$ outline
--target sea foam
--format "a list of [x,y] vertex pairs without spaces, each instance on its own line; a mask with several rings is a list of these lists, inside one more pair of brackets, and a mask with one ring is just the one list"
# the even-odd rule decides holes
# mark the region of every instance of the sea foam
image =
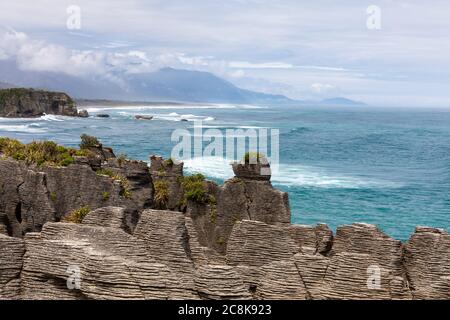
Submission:
[[[274,185],[281,185],[289,187],[293,187],[297,186],[304,187],[329,188],[347,188],[351,189],[368,188],[391,188],[402,187],[398,184],[390,181],[383,181],[370,178],[346,176],[327,172],[324,169],[296,164],[279,164],[278,170],[273,173],[271,180]],[[196,158],[184,160],[184,166],[187,172],[192,173],[200,172],[209,177],[223,180],[228,179],[234,176],[231,166],[232,161],[216,156],[210,157]]]

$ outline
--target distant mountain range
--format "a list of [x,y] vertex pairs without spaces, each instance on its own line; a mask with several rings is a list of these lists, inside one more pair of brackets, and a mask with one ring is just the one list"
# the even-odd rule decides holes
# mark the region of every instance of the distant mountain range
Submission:
[[[89,79],[72,76],[63,73],[49,72],[24,71],[17,68],[15,61],[7,60],[0,60],[0,88],[16,86],[35,88],[65,92],[77,99],[99,99],[133,101],[164,101],[185,102],[256,104],[269,105],[302,105],[310,102],[294,100],[282,95],[268,94],[242,89],[225,80],[207,72],[163,68],[154,72],[138,74],[122,74],[117,77],[122,80],[121,86],[116,82],[103,79],[89,78]],[[362,103],[343,98],[334,98],[315,103],[330,105],[358,105]]]

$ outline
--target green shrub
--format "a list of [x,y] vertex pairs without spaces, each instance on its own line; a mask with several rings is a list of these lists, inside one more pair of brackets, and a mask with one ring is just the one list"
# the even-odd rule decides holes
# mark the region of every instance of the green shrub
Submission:
[[67,222],[76,223],[81,223],[85,217],[90,211],[89,207],[85,206],[83,206],[78,209],[73,211],[67,216],[65,217],[63,221]]
[[43,165],[56,166],[67,166],[73,163],[74,159],[74,155],[80,154],[79,150],[72,149],[57,145],[55,142],[47,141],[34,141],[28,144],[23,144],[17,140],[8,138],[0,138],[0,152],[3,156],[10,157],[16,160],[20,160],[24,161],[28,164],[36,164],[39,166]]
[[102,193],[102,197],[103,201],[108,201],[110,196],[109,193],[110,192],[105,191]]
[[154,182],[155,198],[154,196],[156,205],[159,209],[166,209],[169,199],[169,189],[168,184],[166,181],[162,180],[158,180]]
[[184,198],[185,202],[189,200],[193,201],[197,203],[210,203],[211,198],[206,189],[205,181],[205,177],[200,173],[189,176],[183,177],[181,183],[184,190]]
[[125,161],[126,161],[127,157],[127,155],[122,153],[118,155],[117,159],[119,166],[122,166]]
[[259,163],[261,158],[265,157],[264,156],[262,153],[256,152],[246,152],[244,156],[244,160],[246,164],[249,164],[251,160],[251,162],[252,164],[257,163]]
[[102,176],[107,176],[111,178],[114,178],[116,174],[110,169],[108,168],[101,168],[96,171],[96,173],[97,175]]
[[85,134],[82,134],[80,138],[81,138],[80,148],[83,149],[85,149],[91,147],[96,147],[100,145],[100,143],[96,137]]
[[174,162],[173,162],[172,158],[170,158],[166,159],[163,163],[163,164],[165,167],[172,166],[173,166]]
[[56,201],[57,197],[57,196],[56,192],[51,192],[50,194],[50,198],[53,202]]
[[107,176],[115,180],[119,181],[121,188],[119,195],[125,198],[129,198],[131,197],[131,193],[128,179],[125,177],[115,172],[108,168],[101,168],[96,171],[96,174],[100,176]]

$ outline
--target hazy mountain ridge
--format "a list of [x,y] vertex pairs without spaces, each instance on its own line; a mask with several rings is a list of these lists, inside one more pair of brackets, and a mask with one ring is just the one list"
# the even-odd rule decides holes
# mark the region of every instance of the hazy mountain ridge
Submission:
[[[294,100],[282,95],[268,94],[239,88],[230,82],[208,72],[175,69],[167,67],[150,73],[117,75],[123,80],[121,85],[117,82],[96,78],[83,78],[55,72],[24,71],[17,68],[15,60],[0,60],[0,88],[18,86],[66,92],[76,99],[96,99],[134,101],[164,101],[210,103],[224,103],[276,105],[302,105],[310,102]],[[339,105],[355,105],[359,103],[343,98],[335,98],[320,102],[320,104],[336,104],[335,101],[340,101]]]

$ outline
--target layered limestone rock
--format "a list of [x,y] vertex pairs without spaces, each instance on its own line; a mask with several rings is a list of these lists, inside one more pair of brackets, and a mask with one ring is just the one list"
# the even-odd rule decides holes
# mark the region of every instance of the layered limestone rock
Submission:
[[[117,159],[111,158],[99,163],[99,167],[92,167],[89,162],[78,161],[67,167],[60,167],[27,165],[23,162],[10,159],[0,159],[0,212],[4,213],[1,225],[5,225],[10,235],[21,238],[26,232],[39,232],[47,221],[60,221],[71,212],[82,207],[93,209],[112,205],[124,207],[126,211],[126,223],[130,233],[134,228],[138,219],[140,211],[151,206],[153,197],[153,187],[147,164],[143,162],[125,160],[118,163]],[[99,169],[107,170],[109,175],[99,174]],[[123,181],[119,181],[114,178],[120,176]],[[0,232],[4,232],[5,227],[0,227]]]
[[[287,195],[274,189],[262,171],[267,165],[253,167],[249,164],[234,165],[236,176],[221,186],[197,176],[193,180],[183,176],[182,165],[154,157],[150,171],[145,163],[115,158],[112,152],[99,150],[94,158],[81,158],[67,167],[28,166],[23,162],[5,159],[0,160],[0,299],[450,299],[450,236],[445,230],[421,227],[404,244],[387,236],[374,225],[359,223],[338,227],[335,235],[326,225],[291,225]],[[78,223],[65,223],[64,216],[81,206],[93,209]],[[177,210],[148,209],[160,206],[160,184],[167,183],[169,194],[163,206]]]
[[191,227],[195,228],[199,245],[209,250],[209,256],[213,257],[217,254],[224,254],[230,233],[235,223],[245,219],[265,222],[269,224],[284,225],[290,225],[290,211],[287,193],[282,192],[273,188],[270,182],[270,166],[266,164],[235,163],[232,168],[237,176],[226,181],[222,187],[213,182],[204,180],[202,190],[206,195],[206,201],[198,201],[186,199],[186,191],[182,184],[186,177],[183,174],[183,162],[175,163],[171,160],[165,160],[160,157],[152,156],[150,169],[155,188],[155,198],[154,207],[158,209],[167,209],[185,212],[187,216],[191,218]]
[[77,108],[74,101],[67,94],[63,93],[20,88],[13,88],[9,89],[0,89],[0,117],[38,117],[47,114],[70,116],[78,116]]
[[[365,224],[353,224],[339,227],[334,238],[331,250],[327,255],[326,260],[319,258],[319,270],[315,270],[316,276],[309,285],[311,297],[334,299],[406,299],[411,298],[405,273],[402,264],[402,242],[390,238],[373,225]],[[306,254],[296,256],[296,261],[300,274],[311,275],[311,256]],[[319,273],[320,277],[316,278]]]
[[130,235],[122,230],[117,228],[60,223],[48,223],[40,234],[29,233],[25,238],[27,253],[25,254],[22,275],[22,286],[23,298],[30,299],[169,299],[196,298],[191,288],[187,288],[176,272],[168,265],[156,261],[155,257],[156,253],[149,250],[145,241]]
[[405,245],[404,263],[412,294],[415,299],[450,299],[450,236],[445,230],[432,228],[421,227],[417,227],[415,232]]
[[8,231],[7,226],[8,221],[7,217],[5,213],[0,212],[0,234],[7,235],[8,235]]
[[21,286],[21,273],[23,265],[23,256],[25,252],[25,248],[23,240],[7,236],[0,234],[0,299],[17,299],[21,298],[20,292]]
[[[84,219],[82,224],[47,222],[40,233],[27,233],[24,240],[0,234],[0,298],[7,299],[269,299],[449,299],[448,275],[450,244],[447,233],[441,230],[419,228],[405,245],[386,236],[373,225],[357,224],[339,227],[330,250],[324,255],[318,250],[323,244],[311,241],[308,246],[301,246],[292,235],[290,226],[269,225],[258,221],[244,220],[235,224],[229,239],[225,259],[212,260],[200,245],[190,219],[180,212],[160,210],[144,210],[133,234],[126,233],[123,226],[124,208],[107,207],[92,211]],[[303,239],[313,229],[325,229],[320,225],[309,229],[303,227],[296,231],[295,237]],[[79,284],[74,280],[79,272]]]
[[150,171],[155,188],[157,192],[154,205],[157,209],[180,210],[182,197],[184,193],[181,184],[181,180],[183,176],[183,162],[175,163],[170,159],[165,160],[161,157],[157,156],[152,156],[150,159]]

